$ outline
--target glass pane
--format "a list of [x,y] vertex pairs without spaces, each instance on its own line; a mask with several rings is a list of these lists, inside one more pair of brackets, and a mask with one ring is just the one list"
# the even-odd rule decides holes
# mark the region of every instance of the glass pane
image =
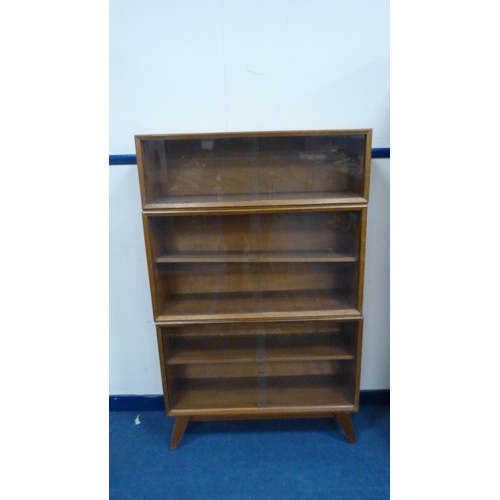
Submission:
[[338,322],[295,322],[216,325],[212,324],[161,328],[169,389],[170,410],[208,410],[227,409],[275,411],[316,407],[318,411],[326,411],[330,408],[352,407],[355,403],[357,365],[359,361],[357,351],[360,321],[342,321]]
[[356,314],[358,308],[361,210],[345,211],[235,215],[183,216],[157,216],[147,218],[150,251],[154,267],[153,277],[157,301],[154,309],[157,320],[237,319],[241,314],[249,319],[263,313],[276,317],[291,315],[298,317],[316,314],[328,315],[345,313]]
[[141,140],[141,154],[145,179],[145,204],[147,208],[187,207],[192,206],[241,206],[279,202],[283,204],[321,203],[363,198],[366,164],[366,134],[338,135],[306,136],[203,138],[156,140]]

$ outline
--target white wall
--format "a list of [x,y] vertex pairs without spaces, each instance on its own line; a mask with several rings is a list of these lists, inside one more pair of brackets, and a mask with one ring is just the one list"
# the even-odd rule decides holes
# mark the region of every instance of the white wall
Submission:
[[[373,128],[373,147],[389,147],[389,1],[357,0],[297,0],[255,1],[203,0],[196,1],[110,0],[110,154],[134,154],[134,134],[155,133],[334,129],[339,128]],[[160,394],[161,386],[154,325],[151,308],[141,221],[139,191],[136,166],[110,166],[110,394]],[[367,242],[365,304],[365,325],[361,389],[384,389],[389,387],[389,160],[373,160]]]

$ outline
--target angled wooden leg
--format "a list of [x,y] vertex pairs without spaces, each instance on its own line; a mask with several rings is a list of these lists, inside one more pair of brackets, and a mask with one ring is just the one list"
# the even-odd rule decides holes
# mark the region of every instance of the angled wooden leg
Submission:
[[175,417],[174,422],[171,440],[170,449],[176,449],[180,442],[190,420],[190,417]]
[[348,412],[341,412],[337,413],[334,413],[340,425],[346,436],[349,443],[352,444],[356,443],[354,428],[352,422],[351,414]]

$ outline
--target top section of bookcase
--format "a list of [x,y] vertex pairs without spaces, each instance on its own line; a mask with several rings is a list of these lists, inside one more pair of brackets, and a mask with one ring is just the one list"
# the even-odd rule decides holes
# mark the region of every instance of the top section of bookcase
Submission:
[[371,156],[371,129],[359,130],[347,130],[279,132],[266,132],[182,135],[137,135],[135,139],[143,210],[171,213],[194,212],[231,212],[317,210],[340,207],[360,207],[368,204],[369,172]]

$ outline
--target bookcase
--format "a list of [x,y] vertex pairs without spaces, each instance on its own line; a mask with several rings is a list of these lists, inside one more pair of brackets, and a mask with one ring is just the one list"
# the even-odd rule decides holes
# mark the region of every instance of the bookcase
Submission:
[[274,418],[336,418],[350,443],[356,442],[351,413],[358,410],[363,320],[362,311],[365,244],[371,150],[371,130],[351,130],[168,135],[137,135],[135,139],[141,194],[143,222],[153,311],[156,326],[166,414],[174,419],[170,448],[176,449],[189,422],[199,420]]

